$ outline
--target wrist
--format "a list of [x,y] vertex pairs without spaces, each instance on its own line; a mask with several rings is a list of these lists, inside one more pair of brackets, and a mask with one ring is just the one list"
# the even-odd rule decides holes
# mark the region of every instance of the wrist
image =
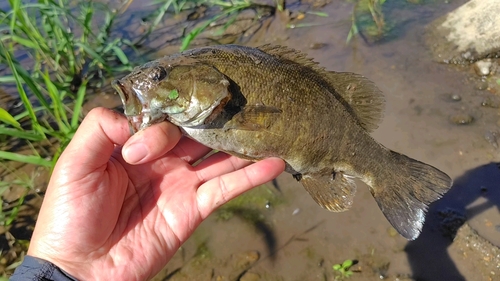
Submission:
[[17,267],[14,273],[11,277],[10,280],[14,281],[19,280],[42,280],[65,281],[72,281],[79,280],[74,277],[60,268],[52,262],[36,257],[28,255],[24,259],[21,265]]

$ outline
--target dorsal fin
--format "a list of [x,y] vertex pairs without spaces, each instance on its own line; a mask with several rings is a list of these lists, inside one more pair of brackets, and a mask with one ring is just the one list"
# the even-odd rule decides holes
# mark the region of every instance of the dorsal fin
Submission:
[[370,132],[376,129],[382,120],[385,101],[383,94],[373,82],[361,75],[348,72],[325,72],[330,83],[352,108],[363,128]]
[[310,68],[315,71],[328,82],[328,83],[351,107],[355,117],[363,128],[370,132],[376,129],[382,119],[385,100],[382,93],[373,82],[361,75],[347,72],[339,72],[327,71],[316,62],[311,59],[304,53],[288,47],[267,44],[257,48],[262,51],[281,59],[288,60]]
[[278,58],[292,61],[301,65],[309,67],[316,71],[325,71],[324,67],[319,66],[318,62],[316,62],[310,58],[308,58],[306,53],[284,46],[267,44],[262,46],[256,47],[266,53],[273,56]]

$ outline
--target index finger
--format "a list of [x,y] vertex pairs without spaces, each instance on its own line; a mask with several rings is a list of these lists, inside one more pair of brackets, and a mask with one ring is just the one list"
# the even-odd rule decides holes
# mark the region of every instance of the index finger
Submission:
[[[230,200],[252,188],[270,181],[275,178],[284,171],[285,167],[284,160],[277,158],[267,158],[235,171],[221,175],[211,179],[199,187],[197,191],[197,202],[200,215],[204,219],[217,208]],[[230,162],[230,159],[225,160]]]

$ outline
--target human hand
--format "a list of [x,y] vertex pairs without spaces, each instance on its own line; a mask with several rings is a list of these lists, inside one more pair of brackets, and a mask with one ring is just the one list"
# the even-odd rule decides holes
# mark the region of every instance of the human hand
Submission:
[[71,142],[61,156],[52,174],[27,255],[49,260],[79,280],[141,280],[152,278],[164,266],[204,219],[219,206],[251,188],[269,181],[279,175],[284,169],[284,162],[279,159],[268,159],[253,163],[222,153],[215,153],[195,167],[191,165],[208,153],[211,149],[182,136],[177,127],[166,122],[152,126],[130,137],[128,124],[125,117],[106,109],[99,108],[91,111],[83,121]]

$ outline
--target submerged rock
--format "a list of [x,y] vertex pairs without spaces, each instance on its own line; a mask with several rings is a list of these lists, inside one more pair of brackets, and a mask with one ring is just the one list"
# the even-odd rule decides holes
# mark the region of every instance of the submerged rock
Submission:
[[431,23],[428,27],[426,40],[436,60],[441,62],[461,64],[470,63],[488,57],[497,57],[500,53],[500,24],[500,1],[496,0],[471,0],[455,10]]
[[460,114],[455,114],[450,116],[449,119],[453,124],[460,125],[466,125],[470,124],[474,121],[474,117],[472,115],[463,113],[458,113]]

